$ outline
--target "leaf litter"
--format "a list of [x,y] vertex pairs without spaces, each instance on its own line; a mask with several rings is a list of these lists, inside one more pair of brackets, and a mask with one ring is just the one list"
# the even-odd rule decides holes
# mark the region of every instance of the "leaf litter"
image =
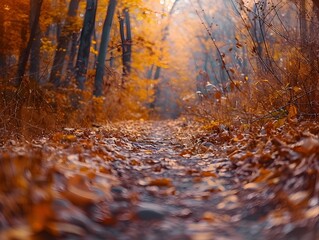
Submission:
[[252,125],[251,129],[229,126],[204,126],[190,120],[182,119],[173,121],[127,121],[89,128],[65,128],[60,132],[28,142],[8,141],[2,146],[0,156],[1,165],[0,174],[0,239],[182,239],[270,239],[274,237],[278,239],[318,239],[319,217],[319,127],[312,122],[291,123],[279,126],[274,122],[261,127]]

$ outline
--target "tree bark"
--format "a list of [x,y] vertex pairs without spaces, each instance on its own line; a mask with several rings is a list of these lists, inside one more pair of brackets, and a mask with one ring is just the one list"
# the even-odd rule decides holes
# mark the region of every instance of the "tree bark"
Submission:
[[91,39],[93,34],[95,23],[95,19],[97,7],[97,0],[87,0],[86,12],[85,14],[82,31],[81,34],[80,43],[77,60],[76,65],[76,78],[78,86],[79,89],[84,90],[84,85],[86,80],[86,76],[89,60],[90,49],[91,43]]
[[305,0],[301,0],[300,3],[300,11],[299,16],[300,26],[300,37],[301,43],[300,41],[301,47],[301,48],[305,48],[307,44],[308,34],[308,30],[306,16],[306,4]]
[[[41,37],[41,33],[39,24],[37,24],[36,32],[35,35],[31,49],[30,62],[30,67],[29,71],[30,75],[30,78],[34,79],[35,81],[39,83],[40,79],[40,57]],[[30,31],[32,27],[35,20],[37,8],[38,0],[30,0]]]
[[131,71],[131,50],[132,38],[131,27],[129,11],[128,9],[124,9],[121,17],[121,14],[119,14],[119,20],[120,32],[122,48],[122,53],[123,73],[123,77],[128,76]]
[[73,32],[72,35],[71,43],[69,56],[67,70],[67,77],[63,85],[68,86],[70,82],[72,75],[73,77],[74,72],[74,68],[75,64],[74,64],[76,56],[78,43],[78,38],[79,34],[77,32]]
[[68,11],[68,16],[64,25],[62,29],[62,31],[59,37],[57,46],[54,59],[52,68],[51,69],[50,80],[49,80],[55,87],[59,87],[61,81],[61,77],[64,64],[65,56],[66,56],[70,38],[72,35],[72,29],[70,32],[70,27],[72,24],[74,17],[76,17],[79,4],[79,0],[71,0]]
[[110,38],[110,33],[112,26],[117,0],[110,0],[107,11],[107,13],[103,27],[103,28],[100,47],[97,62],[96,70],[94,95],[97,97],[102,96],[103,81],[105,62],[107,53],[107,49],[109,44]]
[[120,35],[121,39],[122,55],[123,74],[122,74],[124,78],[127,74],[126,63],[125,57],[126,51],[126,43],[125,45],[126,39],[125,32],[124,19],[120,12],[118,14],[119,21]]
[[41,9],[43,1],[44,0],[38,0],[36,7],[35,15],[33,23],[31,30],[29,39],[26,47],[19,60],[18,71],[17,77],[17,81],[14,83],[18,86],[20,86],[22,81],[23,77],[25,74],[27,63],[28,62],[32,46],[36,35],[40,17]]
[[97,38],[96,27],[94,27],[93,34],[93,43],[94,41],[93,46],[94,52],[95,52],[93,56],[93,60],[91,65],[91,69],[95,69],[95,65],[97,61],[97,55],[98,49]]
[[132,38],[131,23],[130,18],[129,9],[125,9],[124,12],[125,19],[126,33],[126,39],[125,43],[126,47],[125,61],[125,65],[128,75],[131,71],[131,64],[132,46]]
[[4,12],[2,11],[0,11],[0,71],[1,69],[0,77],[2,74],[3,69],[6,65],[6,58],[5,49],[4,42],[5,44],[4,38],[5,34],[4,23]]
[[319,19],[319,0],[312,0],[313,2],[314,7],[315,5],[315,11],[317,18],[318,21]]

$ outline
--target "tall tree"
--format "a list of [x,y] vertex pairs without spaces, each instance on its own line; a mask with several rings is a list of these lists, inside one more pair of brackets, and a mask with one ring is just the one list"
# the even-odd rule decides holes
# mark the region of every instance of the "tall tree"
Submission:
[[94,95],[98,97],[102,95],[103,81],[105,62],[107,53],[107,49],[109,44],[110,38],[110,34],[112,26],[114,16],[117,2],[117,0],[110,0],[109,4],[108,5],[107,13],[103,27],[103,28],[100,47],[97,61],[96,70]]
[[67,76],[66,80],[65,85],[69,85],[69,82],[71,78],[74,73],[74,68],[75,64],[74,64],[78,48],[78,43],[79,33],[77,32],[73,32],[72,34],[71,41],[71,45],[69,53],[69,56],[67,68]]
[[132,39],[131,26],[129,10],[127,8],[123,10],[123,14],[122,17],[119,13],[120,32],[122,47],[122,52],[123,72],[123,76],[127,76],[131,71],[131,59]]
[[[169,85],[167,85],[167,80],[164,79],[165,82],[157,84],[156,83],[154,91],[155,93],[155,97],[151,105],[152,108],[159,104],[160,106],[163,105],[159,102],[163,101],[161,99],[163,87],[165,88]],[[167,39],[169,35],[170,21],[170,19],[172,16],[179,0],[175,0],[168,14],[168,22],[166,26],[162,29],[162,36],[161,40],[163,44]],[[160,77],[161,71],[162,70],[161,66],[156,66],[154,75],[153,79],[157,81]],[[160,54],[163,55],[163,47],[161,47],[160,50]],[[153,67],[153,65],[150,70],[150,75],[152,75]],[[162,60],[162,56],[160,56],[160,60]],[[163,95],[166,95],[165,90]],[[167,90],[171,90],[169,89],[164,89]],[[165,5],[166,4],[162,5],[165,6]]]
[[[30,70],[29,68],[30,73],[30,77],[36,81],[37,82],[39,82],[40,78],[40,55],[41,39],[41,35],[40,26],[41,25],[37,24],[36,32],[35,35],[31,49],[30,60]],[[32,27],[37,13],[37,8],[38,0],[30,0],[30,31]]]
[[126,27],[126,43],[127,51],[126,60],[127,70],[129,74],[131,71],[131,67],[132,49],[132,36],[131,21],[129,9],[128,8],[124,10],[125,19]]
[[61,81],[61,76],[64,64],[65,57],[67,53],[67,49],[74,29],[72,27],[73,24],[76,16],[77,16],[77,12],[79,5],[80,0],[71,0],[69,6],[67,17],[65,24],[63,26],[62,31],[59,37],[56,49],[52,68],[51,69],[50,82],[54,84],[55,88],[59,86]]
[[39,23],[39,22],[43,0],[37,0],[34,19],[30,33],[30,36],[26,47],[21,56],[19,60],[18,72],[17,77],[17,81],[14,83],[18,86],[21,84],[23,77],[25,74],[26,68],[29,58],[31,50],[34,40],[36,36],[37,30]]
[[262,65],[261,67],[267,68],[263,65],[268,63],[264,61],[267,60],[265,53],[266,48],[266,44],[265,33],[266,35],[265,28],[265,24],[266,20],[265,18],[266,14],[265,13],[266,11],[267,1],[264,0],[254,3],[254,7],[251,18],[252,23],[251,34],[253,38],[253,40],[256,46],[254,50],[261,61]]
[[[168,23],[165,27],[163,31],[162,38],[162,42],[165,42],[167,39],[169,35],[169,29],[170,25],[169,24],[171,23]],[[176,7],[179,0],[175,0],[173,3],[173,4],[168,14],[168,17],[171,18],[171,16],[172,16],[174,12]],[[154,75],[154,79],[157,80],[159,79],[161,71],[161,67],[160,66],[156,66],[155,74]]]
[[317,18],[318,21],[319,19],[319,0],[312,0],[313,4],[315,7],[315,11]]
[[80,43],[77,60],[76,65],[76,78],[78,86],[82,91],[84,88],[84,84],[86,79],[86,75],[89,61],[89,56],[91,43],[91,39],[93,34],[94,29],[96,12],[97,8],[97,0],[87,0],[86,12],[84,17],[83,26],[81,34]]
[[[1,71],[4,66],[5,68],[6,58],[4,51],[4,45],[5,43],[4,38],[5,34],[4,21],[4,10],[2,9],[0,9],[0,69]],[[2,75],[1,73],[0,76]]]

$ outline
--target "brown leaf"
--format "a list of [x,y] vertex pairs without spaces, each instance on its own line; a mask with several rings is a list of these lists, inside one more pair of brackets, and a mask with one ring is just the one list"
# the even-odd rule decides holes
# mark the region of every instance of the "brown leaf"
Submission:
[[214,94],[214,98],[218,100],[220,100],[222,96],[222,92],[220,91],[216,91]]

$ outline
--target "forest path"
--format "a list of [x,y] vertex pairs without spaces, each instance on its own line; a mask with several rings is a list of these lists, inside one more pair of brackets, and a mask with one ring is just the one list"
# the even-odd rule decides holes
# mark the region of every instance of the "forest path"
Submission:
[[[258,229],[252,227],[252,222],[237,224],[243,213],[242,209],[243,205],[238,198],[239,190],[231,170],[232,166],[229,160],[221,158],[216,158],[215,154],[210,153],[202,154],[196,154],[190,149],[192,132],[187,132],[192,128],[184,123],[176,121],[150,121],[146,122],[132,122],[128,125],[132,135],[122,138],[127,144],[118,144],[117,151],[122,155],[126,163],[123,167],[123,160],[115,161],[112,169],[117,171],[119,185],[113,188],[113,194],[137,196],[138,200],[131,202],[124,211],[133,217],[133,221],[125,219],[116,223],[111,229],[116,232],[115,238],[122,239],[192,239],[196,240],[225,239],[255,239]],[[136,130],[138,136],[133,136]],[[128,199],[123,197],[124,203]],[[116,201],[115,206],[121,203]]]
[[[237,176],[233,163],[228,159],[226,145],[218,144],[216,135],[212,135],[211,140],[204,142],[196,134],[204,134],[199,124],[185,120],[165,121],[128,121],[82,129],[66,128],[47,137],[20,144],[11,140],[0,148],[2,165],[0,175],[2,180],[0,200],[6,207],[6,211],[1,212],[0,239],[12,239],[12,229],[2,230],[10,226],[17,230],[16,234],[23,232],[25,237],[35,235],[40,239],[114,239],[127,240],[131,239],[148,240],[175,239],[207,240],[220,239],[244,240],[269,238],[261,234],[268,225],[262,217],[273,209],[267,190],[256,188],[256,184],[246,184]],[[224,139],[222,131],[218,136]],[[15,206],[19,206],[19,215]],[[12,199],[16,201],[16,205],[12,203]]]

